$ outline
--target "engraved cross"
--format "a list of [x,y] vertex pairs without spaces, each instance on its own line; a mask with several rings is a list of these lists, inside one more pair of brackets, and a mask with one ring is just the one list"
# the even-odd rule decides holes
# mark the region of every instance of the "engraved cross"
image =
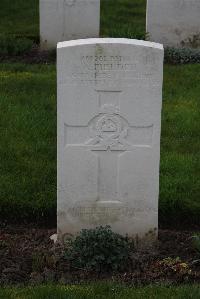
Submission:
[[[111,202],[114,203],[120,203],[119,188],[119,164],[120,156],[122,155],[127,151],[131,151],[136,147],[151,147],[153,131],[153,124],[141,127],[130,125],[126,119],[120,115],[120,97],[121,91],[97,91],[99,94],[99,113],[88,122],[87,126],[71,126],[65,125],[66,146],[77,146],[89,149],[98,157],[98,185],[97,200],[101,203]],[[78,139],[76,143],[73,137],[73,142],[69,142],[68,137],[70,134],[74,137],[81,135],[77,132],[81,132],[85,139],[82,144]]]

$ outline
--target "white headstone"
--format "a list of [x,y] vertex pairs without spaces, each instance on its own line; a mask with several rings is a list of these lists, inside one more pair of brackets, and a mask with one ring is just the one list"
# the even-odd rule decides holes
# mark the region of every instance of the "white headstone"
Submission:
[[159,161],[160,155],[160,139],[162,92],[163,60],[163,45],[143,41],[124,39],[86,39],[59,43],[57,52],[58,66],[58,200],[57,204],[58,236],[62,237],[67,233],[76,233],[85,228],[92,228],[102,225],[110,225],[115,232],[141,237],[156,236],[158,224]]
[[62,41],[71,40],[83,38],[91,38],[99,36],[100,20],[100,0],[40,0],[40,40],[42,49],[50,49],[56,48],[57,43]]
[[166,46],[173,47],[200,47],[200,0],[148,0],[147,9],[147,28],[146,30],[149,35],[149,40],[162,43]]

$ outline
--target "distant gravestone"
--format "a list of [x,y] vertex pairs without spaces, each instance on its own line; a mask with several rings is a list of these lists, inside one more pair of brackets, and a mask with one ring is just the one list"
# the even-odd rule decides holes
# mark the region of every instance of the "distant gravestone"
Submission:
[[147,28],[146,30],[149,35],[149,40],[161,43],[165,46],[174,47],[200,47],[200,0],[148,0],[147,9]]
[[92,228],[102,225],[110,225],[114,231],[143,239],[148,238],[154,238],[157,234],[158,214],[159,170],[162,91],[163,61],[163,45],[143,41],[123,39],[86,39],[59,43],[57,55],[58,59],[58,200],[57,205],[58,237],[62,238],[67,233],[75,234],[84,228]]
[[40,40],[42,49],[50,49],[56,48],[57,43],[63,41],[77,39],[82,38],[97,37],[99,36],[100,18],[100,0],[40,0]]

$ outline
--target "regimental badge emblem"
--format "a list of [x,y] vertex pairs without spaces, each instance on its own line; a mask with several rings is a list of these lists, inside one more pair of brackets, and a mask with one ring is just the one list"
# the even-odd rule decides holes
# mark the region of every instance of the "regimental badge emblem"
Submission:
[[125,146],[129,144],[126,138],[128,134],[128,128],[129,126],[127,121],[121,116],[120,116],[118,107],[112,105],[106,104],[101,107],[100,113],[90,121],[89,126],[90,135],[91,139],[88,141],[88,145],[93,145],[96,147],[103,147],[105,150],[110,148],[111,150],[120,147]]

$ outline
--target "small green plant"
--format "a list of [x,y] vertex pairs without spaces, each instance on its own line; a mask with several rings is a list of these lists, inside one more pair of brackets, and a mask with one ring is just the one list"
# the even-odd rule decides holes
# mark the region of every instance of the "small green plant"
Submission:
[[193,245],[195,249],[198,253],[200,256],[200,233],[196,234],[192,236],[193,241]]
[[183,276],[184,275],[191,275],[192,273],[192,271],[189,266],[188,263],[184,262],[178,257],[174,258],[170,257],[168,257],[162,260],[157,263],[157,266],[160,270],[161,271],[165,273],[170,273],[179,275]]
[[41,272],[45,269],[43,268],[49,268],[51,269],[55,267],[56,261],[55,257],[54,256],[44,252],[45,253],[34,253],[32,257],[32,271],[37,272]]
[[169,47],[165,49],[165,61],[166,63],[175,64],[188,64],[188,63],[192,64],[196,63],[200,63],[200,51],[199,49],[185,48],[171,48]]
[[102,227],[101,226],[94,229],[86,229],[82,230],[78,236],[73,239],[69,239],[67,247],[65,253],[65,258],[70,262],[71,266],[75,268],[98,272],[102,272],[119,271],[126,267],[134,247],[133,242],[128,239],[128,237],[124,237],[118,234],[113,232],[109,226]]

